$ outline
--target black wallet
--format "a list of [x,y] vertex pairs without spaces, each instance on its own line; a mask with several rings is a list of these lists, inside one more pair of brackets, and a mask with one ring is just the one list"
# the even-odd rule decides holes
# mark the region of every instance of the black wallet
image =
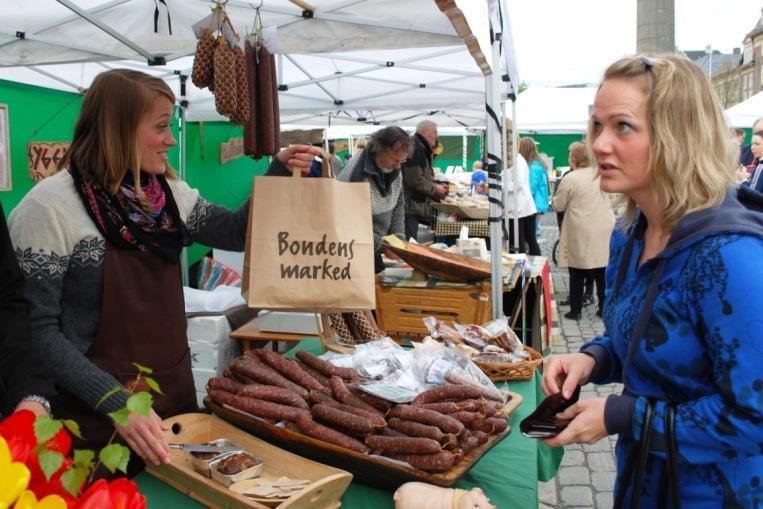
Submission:
[[578,385],[571,398],[565,399],[560,392],[549,396],[537,407],[535,411],[523,420],[520,424],[520,430],[523,435],[529,438],[549,438],[555,436],[565,429],[571,420],[559,419],[555,415],[563,411],[579,400],[580,388]]

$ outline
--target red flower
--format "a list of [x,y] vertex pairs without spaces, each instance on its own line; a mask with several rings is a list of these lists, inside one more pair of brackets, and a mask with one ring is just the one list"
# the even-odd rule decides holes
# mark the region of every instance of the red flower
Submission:
[[25,463],[30,456],[36,458],[35,454],[31,454],[37,444],[37,440],[34,429],[35,414],[29,410],[22,410],[13,413],[0,423],[0,434],[7,442],[13,461]]
[[145,497],[138,492],[138,487],[134,482],[124,478],[119,478],[107,483],[104,479],[100,479],[91,485],[81,496],[79,501],[75,507],[78,509],[102,509],[106,508],[121,509],[145,509],[146,505]]

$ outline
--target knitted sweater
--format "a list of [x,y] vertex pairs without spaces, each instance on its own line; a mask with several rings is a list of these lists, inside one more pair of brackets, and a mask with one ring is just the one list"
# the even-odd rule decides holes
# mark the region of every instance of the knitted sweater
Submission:
[[395,170],[397,174],[389,186],[389,190],[385,196],[371,179],[362,176],[361,168],[356,168],[356,164],[362,164],[364,160],[369,171],[371,171],[370,167],[373,163],[370,158],[354,157],[338,177],[338,181],[356,181],[360,179],[369,182],[371,202],[374,243],[375,251],[379,251],[381,244],[381,238],[392,233],[404,239],[404,214],[405,210],[403,190],[403,179],[399,170]]
[[[115,378],[92,363],[85,354],[94,342],[100,319],[104,262],[106,242],[84,208],[69,171],[62,171],[38,183],[22,200],[10,217],[10,232],[19,264],[27,279],[25,294],[30,304],[31,338],[56,384],[77,396],[93,410],[102,396],[119,384]],[[193,240],[212,247],[237,251],[243,251],[248,215],[248,201],[234,212],[206,201],[182,180],[168,180],[182,220],[186,223]],[[104,414],[122,408],[126,397],[120,392],[106,400],[97,410]],[[157,308],[155,319],[159,327],[162,310]],[[126,315],[125,320],[135,319]]]

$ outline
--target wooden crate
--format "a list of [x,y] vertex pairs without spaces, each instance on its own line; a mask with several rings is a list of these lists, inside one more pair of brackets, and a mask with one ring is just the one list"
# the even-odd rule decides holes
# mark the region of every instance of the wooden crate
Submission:
[[240,445],[246,450],[264,459],[262,477],[276,477],[287,476],[293,479],[309,479],[311,483],[278,505],[260,503],[243,495],[232,492],[222,485],[203,476],[194,470],[190,455],[183,451],[175,449],[171,450],[171,463],[159,466],[147,465],[146,471],[194,499],[211,508],[242,509],[268,509],[273,506],[282,509],[336,509],[340,507],[342,496],[352,480],[352,474],[343,470],[318,463],[304,458],[279,448],[251,435],[216,416],[197,413],[180,415],[163,420],[169,429],[164,433],[169,442],[198,444],[219,438],[226,438]]
[[413,339],[421,339],[429,334],[422,319],[430,315],[449,323],[455,320],[463,324],[481,324],[490,320],[491,312],[490,283],[484,282],[480,284],[461,287],[444,287],[422,288],[384,286],[376,283],[376,315],[378,326],[391,337],[398,339],[406,337]]

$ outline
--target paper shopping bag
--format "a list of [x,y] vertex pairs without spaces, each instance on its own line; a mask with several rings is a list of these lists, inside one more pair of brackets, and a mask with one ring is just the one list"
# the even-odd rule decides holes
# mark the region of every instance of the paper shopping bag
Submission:
[[249,306],[255,308],[305,310],[318,312],[375,309],[375,281],[370,193],[368,184],[341,182],[331,178],[309,178],[261,176],[255,179],[245,262],[248,267],[248,277],[244,278],[248,288],[247,301]]

